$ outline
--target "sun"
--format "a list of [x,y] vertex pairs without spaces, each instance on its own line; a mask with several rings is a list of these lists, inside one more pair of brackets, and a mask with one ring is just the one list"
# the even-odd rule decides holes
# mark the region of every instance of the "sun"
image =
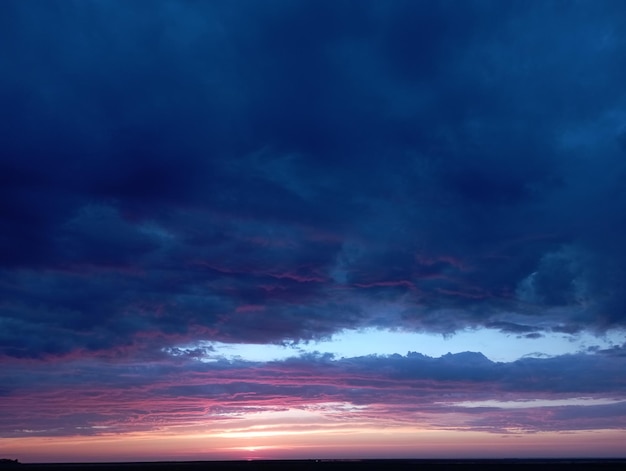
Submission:
[[261,451],[270,450],[277,448],[276,446],[268,445],[251,445],[247,446],[240,446],[228,448],[231,450],[236,450],[240,452],[253,453]]

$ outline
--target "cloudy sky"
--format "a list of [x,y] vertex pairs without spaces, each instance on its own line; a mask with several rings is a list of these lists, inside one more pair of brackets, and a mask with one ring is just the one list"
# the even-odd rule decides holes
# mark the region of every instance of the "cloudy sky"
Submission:
[[626,428],[626,6],[623,1],[212,0],[3,0],[0,9],[0,455],[27,461],[95,461],[176,459],[623,456]]

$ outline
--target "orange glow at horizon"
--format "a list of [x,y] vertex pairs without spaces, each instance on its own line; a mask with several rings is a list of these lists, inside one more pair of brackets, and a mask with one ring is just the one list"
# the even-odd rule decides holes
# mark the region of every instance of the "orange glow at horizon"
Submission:
[[626,430],[598,430],[532,433],[512,429],[501,433],[473,430],[465,423],[467,416],[460,412],[394,417],[380,414],[375,407],[354,406],[348,403],[328,402],[300,408],[253,410],[239,414],[222,416],[219,420],[208,419],[202,423],[176,424],[145,432],[116,432],[99,428],[99,435],[0,438],[0,446],[3,452],[24,462],[77,462],[280,459],[422,458],[587,457],[623,456],[623,445],[626,441]]
[[432,458],[571,457],[618,456],[623,453],[623,445],[626,441],[626,430],[603,430],[579,432],[551,432],[508,434],[453,430],[424,430],[408,427],[384,429],[373,427],[359,429],[348,429],[326,433],[322,430],[291,432],[287,429],[274,433],[253,432],[249,435],[202,434],[138,433],[83,437],[37,437],[0,439],[3,453],[16,457],[23,462],[71,462],[189,460],[211,460],[349,458]]

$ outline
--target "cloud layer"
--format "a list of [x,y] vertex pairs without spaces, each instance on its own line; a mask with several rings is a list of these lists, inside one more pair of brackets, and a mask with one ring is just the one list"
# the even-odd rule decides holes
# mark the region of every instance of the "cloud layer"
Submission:
[[525,359],[510,363],[494,363],[478,353],[449,354],[436,359],[410,351],[407,355],[376,356],[336,359],[326,356],[307,355],[278,362],[221,362],[208,364],[185,358],[133,362],[118,362],[95,372],[93,362],[81,359],[55,365],[52,373],[48,365],[31,365],[28,369],[11,367],[3,373],[3,396],[11,398],[2,415],[0,426],[5,437],[84,435],[155,431],[220,429],[227,418],[231,429],[241,419],[265,412],[322,410],[327,421],[345,425],[372,423],[391,428],[409,424],[429,429],[486,431],[499,434],[607,429],[623,430],[626,425],[626,384],[621,374],[625,365],[624,357],[613,355],[579,355],[542,359]]

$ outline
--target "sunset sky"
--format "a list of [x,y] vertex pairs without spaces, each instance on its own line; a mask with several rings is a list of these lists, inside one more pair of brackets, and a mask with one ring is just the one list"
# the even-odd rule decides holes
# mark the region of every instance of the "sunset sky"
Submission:
[[25,462],[306,458],[626,457],[626,4],[623,0],[430,0],[1,0],[0,5],[0,456]]

